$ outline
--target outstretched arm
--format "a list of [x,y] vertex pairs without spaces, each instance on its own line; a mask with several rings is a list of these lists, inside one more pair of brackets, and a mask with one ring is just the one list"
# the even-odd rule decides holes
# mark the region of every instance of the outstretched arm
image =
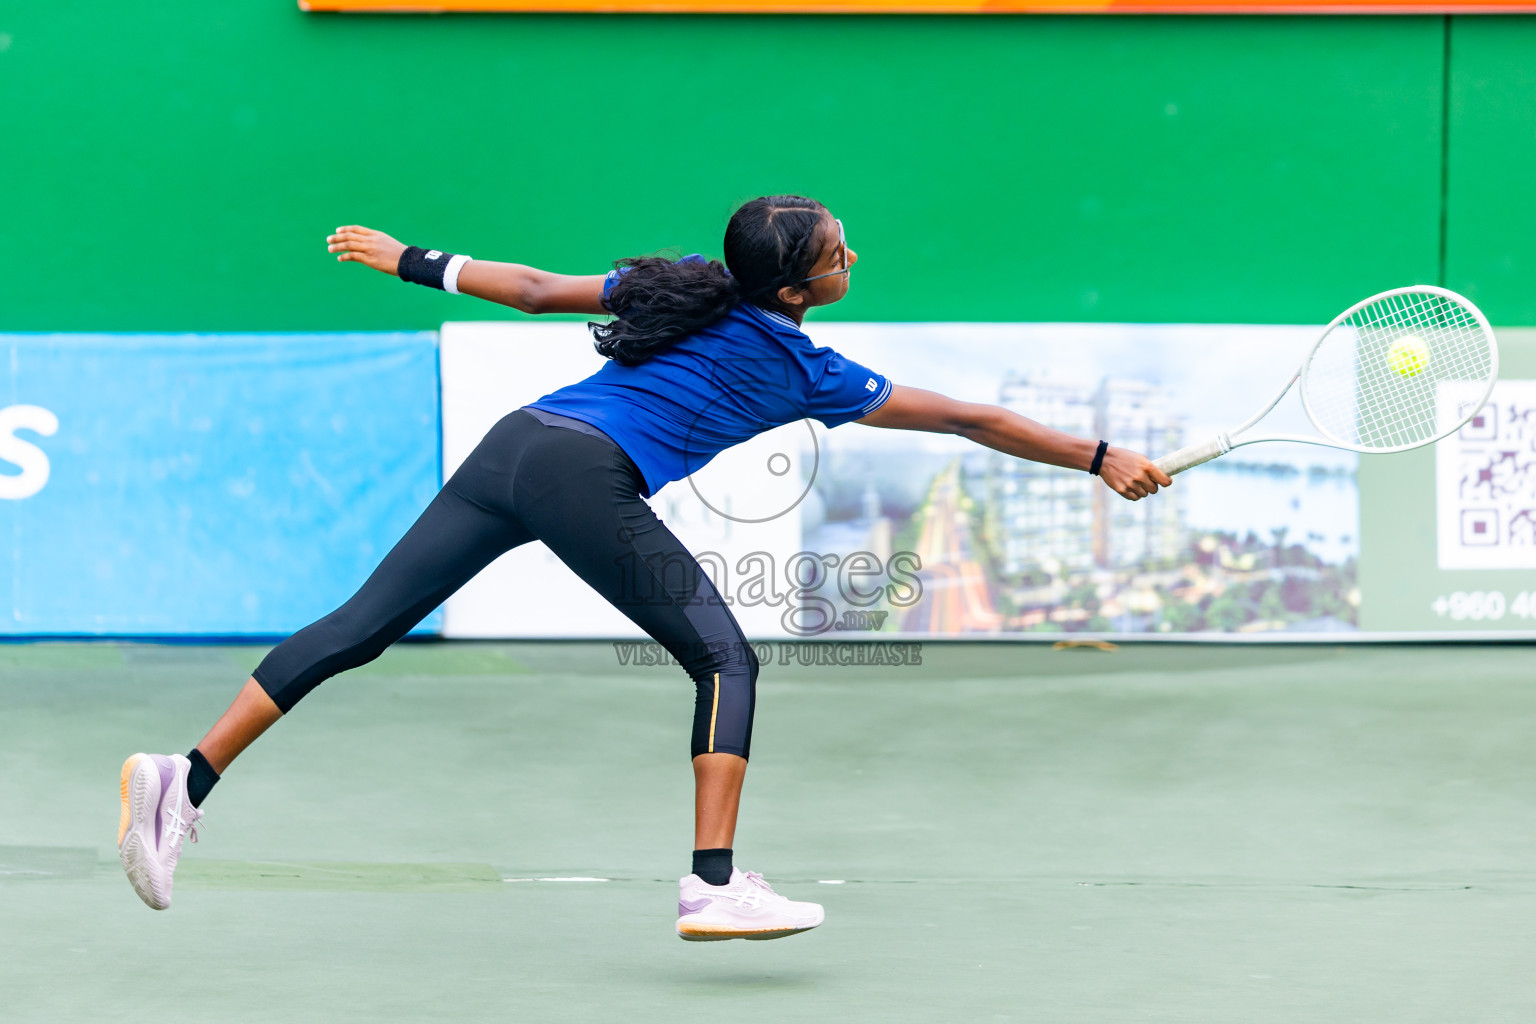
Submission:
[[[601,303],[605,275],[560,275],[517,264],[472,260],[460,271],[457,288],[461,292],[531,313],[577,313],[603,316],[609,312]],[[358,225],[338,227],[335,234],[328,236],[328,251],[338,254],[338,261],[357,262],[391,275],[396,275],[400,257],[406,246],[387,234]]]
[[[1006,454],[1032,461],[1086,471],[1090,468],[1099,443],[1059,431],[997,406],[961,402],[936,393],[915,388],[896,386],[887,401],[877,410],[856,422],[876,427],[956,434]],[[1171,484],[1171,479],[1144,456],[1131,450],[1109,447],[1099,473],[1106,484],[1127,499],[1136,500]]]

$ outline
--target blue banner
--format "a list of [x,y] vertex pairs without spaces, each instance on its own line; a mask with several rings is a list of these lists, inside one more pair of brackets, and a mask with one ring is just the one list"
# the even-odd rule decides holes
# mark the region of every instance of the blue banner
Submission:
[[[0,335],[0,635],[277,635],[290,633],[333,609],[353,593],[434,495],[440,481],[439,398],[436,333],[192,335]],[[437,631],[441,613],[435,613],[419,629]]]

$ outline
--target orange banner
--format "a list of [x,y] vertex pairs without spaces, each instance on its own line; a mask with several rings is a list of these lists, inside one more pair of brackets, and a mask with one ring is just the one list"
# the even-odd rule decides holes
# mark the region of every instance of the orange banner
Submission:
[[1423,14],[1536,13],[1536,0],[1478,0],[1464,3],[1453,0],[1246,0],[435,0],[299,0],[300,8],[307,11],[337,11],[405,13],[476,12],[704,13],[949,14],[1380,14]]

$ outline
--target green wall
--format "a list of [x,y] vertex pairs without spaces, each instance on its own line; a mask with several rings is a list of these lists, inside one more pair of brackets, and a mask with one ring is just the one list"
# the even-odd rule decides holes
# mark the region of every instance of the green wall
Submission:
[[1536,324],[1536,206],[1531,192],[1536,182],[1536,18],[1454,18],[1451,36],[1452,63],[1447,191],[1447,286],[1462,290],[1482,306],[1494,325]]
[[[856,320],[1084,320],[1320,322],[1374,289],[1441,278],[1446,18],[1421,18],[326,16],[300,14],[290,0],[81,2],[0,8],[0,246],[15,262],[0,284],[0,330],[253,330],[429,328],[446,319],[511,315],[491,306],[403,287],[328,259],[322,237],[339,222],[366,222],[414,242],[574,272],[601,271],[617,256],[669,247],[713,253],[733,203],[769,190],[821,196],[845,221],[862,259],[851,298],[823,315]],[[1454,24],[1448,282],[1482,298],[1496,322],[1536,322],[1536,301],[1522,285],[1536,258],[1531,209],[1506,208],[1536,160],[1530,62],[1536,19],[1460,19]]]
[[[495,306],[402,286],[329,258],[322,237],[339,222],[366,222],[410,241],[571,272],[600,272],[616,257],[665,248],[713,253],[732,205],[763,191],[797,191],[824,198],[845,221],[861,260],[850,299],[817,315],[852,320],[1062,320],[1322,323],[1357,298],[1392,285],[1438,281],[1474,296],[1497,325],[1536,324],[1536,174],[1536,18],[756,17],[361,17],[301,15],[290,0],[135,4],[85,1],[0,7],[1,331],[205,331],[435,328],[442,320],[518,315]],[[1464,584],[1433,569],[1433,452],[1361,462],[1362,515],[1374,540],[1361,559],[1366,628],[1447,628],[1427,610],[1436,593]],[[1506,376],[1536,373],[1536,341],[1510,333]],[[1479,587],[1536,587],[1532,574],[1474,574]]]

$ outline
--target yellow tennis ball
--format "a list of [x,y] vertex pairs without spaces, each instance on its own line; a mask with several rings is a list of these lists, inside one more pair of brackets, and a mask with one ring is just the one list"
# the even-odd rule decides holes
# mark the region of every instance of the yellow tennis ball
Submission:
[[1430,361],[1430,347],[1419,337],[1412,335],[1404,335],[1393,342],[1388,351],[1389,364],[1396,373],[1403,376],[1417,375],[1427,369]]

